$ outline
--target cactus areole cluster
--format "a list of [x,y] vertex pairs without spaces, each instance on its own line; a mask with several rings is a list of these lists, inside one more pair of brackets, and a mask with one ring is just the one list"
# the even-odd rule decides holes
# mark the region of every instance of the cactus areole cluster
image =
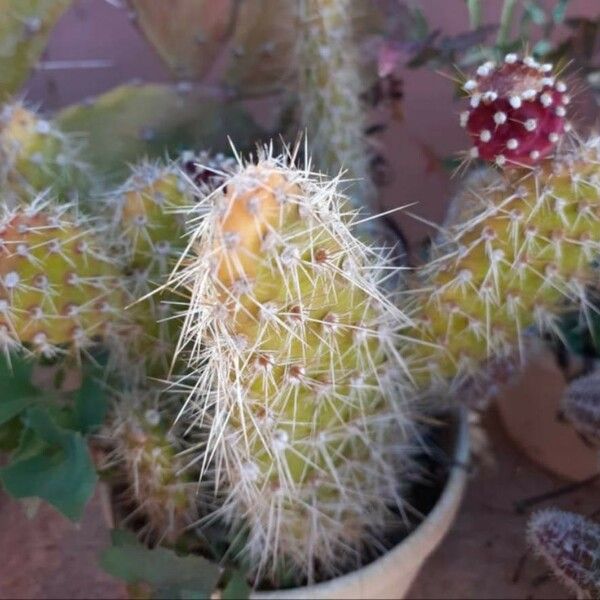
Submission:
[[520,58],[515,54],[508,54],[502,63],[486,62],[477,69],[475,77],[466,81],[463,88],[469,96],[470,108],[461,114],[461,126],[465,127],[473,141],[471,157],[493,162],[500,166],[532,166],[552,153],[564,134],[570,127],[567,121],[567,110],[570,100],[565,82],[556,77],[552,63],[540,64],[531,57]]

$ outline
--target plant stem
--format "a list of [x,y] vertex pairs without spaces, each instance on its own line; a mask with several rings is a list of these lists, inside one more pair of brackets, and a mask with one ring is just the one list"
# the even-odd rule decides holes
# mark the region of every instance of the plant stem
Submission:
[[481,0],[466,0],[469,15],[470,25],[471,29],[478,29],[481,25],[482,17],[481,4]]
[[500,24],[497,39],[497,46],[502,47],[507,46],[512,24],[514,12],[517,2],[517,0],[505,0],[502,10]]

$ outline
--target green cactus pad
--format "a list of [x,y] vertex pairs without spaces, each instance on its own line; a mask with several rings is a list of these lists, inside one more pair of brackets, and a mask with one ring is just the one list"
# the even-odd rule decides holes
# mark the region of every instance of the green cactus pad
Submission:
[[211,67],[227,39],[227,35],[234,15],[234,0],[221,0],[217,2],[210,0],[171,0],[167,3],[161,0],[130,0],[135,20],[149,41],[176,76],[182,79],[195,80],[201,79]]
[[428,343],[408,349],[406,356],[414,379],[425,389],[446,386],[449,378],[457,389],[479,373],[483,362],[510,360],[515,353],[523,359],[527,330],[534,328],[560,335],[559,317],[568,308],[579,305],[584,324],[594,309],[587,298],[587,289],[597,284],[597,273],[594,266],[600,242],[600,144],[597,137],[586,143],[573,142],[573,147],[537,169],[516,169],[512,172],[494,173],[488,170],[477,174],[466,185],[447,230],[429,265],[420,270],[418,283],[412,297],[415,307],[414,319],[419,329],[406,332]]
[[106,177],[113,181],[120,181],[128,176],[128,164],[133,164],[145,157],[162,159],[168,153],[175,155],[179,152],[191,148],[209,148],[215,152],[229,150],[228,135],[240,143],[242,147],[251,147],[263,133],[248,113],[237,104],[208,100],[198,92],[161,84],[121,86],[99,97],[95,101],[67,108],[58,115],[57,122],[64,131],[85,134],[88,143],[84,157]]
[[92,181],[90,171],[81,157],[83,144],[74,137],[59,130],[53,122],[47,120],[19,103],[5,105],[0,115],[0,175],[6,200],[12,204],[19,202],[28,203],[40,193],[47,192],[63,201],[76,200],[91,189]]
[[97,340],[104,340],[111,334],[113,326],[120,318],[125,302],[119,270],[106,255],[91,225],[73,218],[64,208],[58,209],[36,200],[31,206],[6,211],[0,219],[0,243],[0,347],[6,352],[13,348],[25,347],[34,353],[50,356],[55,354],[83,350]]
[[18,91],[25,82],[35,64],[39,59],[46,46],[48,37],[57,21],[73,2],[71,0],[0,0],[0,101]]
[[335,184],[290,165],[284,160],[265,156],[254,166],[243,167],[188,215],[197,223],[184,270],[172,278],[192,293],[181,344],[190,348],[190,370],[184,384],[194,387],[187,406],[199,431],[208,427],[204,471],[212,474],[224,500],[218,513],[238,532],[247,532],[244,555],[257,582],[288,570],[296,583],[336,573],[359,561],[363,551],[393,517],[391,507],[405,508],[399,477],[410,468],[412,422],[404,396],[403,363],[395,348],[397,330],[408,322],[392,305],[382,283],[396,271],[374,249],[364,246],[347,227],[346,198],[340,195]]

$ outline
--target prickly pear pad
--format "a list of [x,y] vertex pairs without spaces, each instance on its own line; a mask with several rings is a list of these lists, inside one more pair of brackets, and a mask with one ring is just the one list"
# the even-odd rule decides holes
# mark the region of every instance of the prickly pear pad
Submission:
[[103,251],[93,225],[70,214],[68,206],[58,208],[37,200],[30,206],[5,211],[0,218],[0,345],[5,352],[23,346],[35,353],[48,355],[82,349],[110,334],[114,324],[120,319],[124,305],[120,272]]
[[202,201],[188,216],[194,229],[183,271],[174,273],[171,284],[187,290],[191,297],[179,349],[188,356],[189,370],[181,381],[191,392],[185,409],[206,438],[202,470],[205,478],[213,478],[221,499],[216,515],[230,523],[234,534],[246,532],[243,554],[258,582],[288,569],[297,582],[330,576],[356,564],[393,517],[391,508],[406,509],[399,482],[411,467],[413,424],[406,393],[405,365],[397,350],[398,330],[410,322],[394,305],[383,283],[397,271],[378,250],[366,246],[352,234],[346,199],[338,193],[337,183],[294,166],[289,158],[274,158],[266,152],[255,165],[243,165],[217,190]]

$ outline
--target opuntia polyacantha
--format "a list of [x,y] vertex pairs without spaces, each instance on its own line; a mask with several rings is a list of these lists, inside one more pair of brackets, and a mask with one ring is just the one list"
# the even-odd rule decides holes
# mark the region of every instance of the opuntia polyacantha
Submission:
[[33,200],[37,194],[47,192],[63,201],[73,201],[77,199],[80,191],[91,188],[91,178],[88,166],[80,159],[81,145],[75,138],[62,132],[50,121],[46,120],[20,103],[13,103],[4,106],[0,115],[0,172],[5,200],[13,204],[19,201],[28,202]]
[[0,220],[0,344],[4,351],[24,347],[35,353],[49,355],[83,349],[99,339],[106,339],[120,320],[125,300],[119,269],[108,256],[99,241],[98,233],[88,220],[79,220],[69,212],[68,206],[58,208],[38,199],[29,206],[6,210]]
[[401,482],[411,468],[413,424],[402,381],[404,366],[395,346],[399,328],[408,321],[394,306],[382,284],[397,270],[351,234],[345,200],[333,182],[266,154],[255,165],[241,166],[225,183],[190,212],[189,219],[195,226],[184,270],[173,275],[173,283],[191,294],[180,346],[189,350],[190,370],[182,381],[191,390],[187,414],[201,431],[208,427],[202,471],[213,475],[222,502],[217,513],[230,524],[235,534],[246,532],[243,555],[257,581],[287,570],[296,582],[334,574],[351,564],[359,564],[364,550],[385,528],[394,508],[405,509]]
[[483,177],[477,175],[472,184],[467,183],[458,220],[441,238],[430,264],[419,270],[419,281],[411,294],[416,309],[411,314],[419,329],[407,332],[426,343],[406,347],[405,353],[413,379],[425,389],[446,387],[449,378],[459,388],[464,379],[481,372],[481,363],[491,359],[508,359],[515,353],[523,357],[526,332],[533,326],[558,333],[557,321],[565,305],[579,304],[584,316],[591,310],[586,288],[597,280],[593,264],[600,242],[600,141],[595,137],[587,143],[574,142],[571,150],[535,169],[512,169]]

